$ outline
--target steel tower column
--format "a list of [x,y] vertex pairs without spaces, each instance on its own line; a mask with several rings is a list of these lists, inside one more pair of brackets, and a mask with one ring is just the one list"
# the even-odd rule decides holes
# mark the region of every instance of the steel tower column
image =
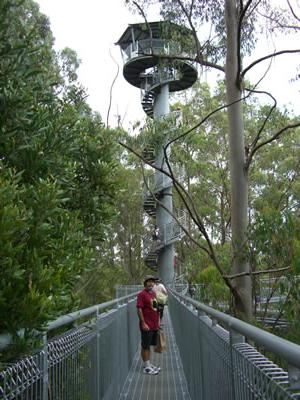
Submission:
[[[171,215],[173,211],[172,187],[168,187],[163,190],[161,194],[160,201],[163,205],[157,204],[156,213],[156,224],[158,227],[162,237],[166,237],[166,233],[165,231],[171,224],[173,220]],[[164,247],[160,252],[158,256],[158,274],[165,284],[168,285],[172,283],[174,276],[174,257],[175,251],[173,243]],[[155,99],[153,111],[154,120],[158,120],[162,118],[170,112],[169,103],[169,84],[165,84],[161,86],[161,90]],[[164,143],[162,143],[162,147],[158,150],[155,161],[155,165],[158,167],[168,171],[163,148],[163,145],[167,143],[169,137],[166,137]],[[156,171],[155,174],[156,180],[158,183],[161,179],[162,172]]]

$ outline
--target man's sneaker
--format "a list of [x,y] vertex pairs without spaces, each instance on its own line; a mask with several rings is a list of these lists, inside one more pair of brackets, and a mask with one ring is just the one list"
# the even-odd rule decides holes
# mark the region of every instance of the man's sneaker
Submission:
[[160,372],[159,371],[151,367],[144,367],[143,369],[143,373],[151,375],[156,375]]
[[151,368],[158,371],[159,373],[161,371],[161,367],[160,366],[156,366],[152,364],[151,363]]

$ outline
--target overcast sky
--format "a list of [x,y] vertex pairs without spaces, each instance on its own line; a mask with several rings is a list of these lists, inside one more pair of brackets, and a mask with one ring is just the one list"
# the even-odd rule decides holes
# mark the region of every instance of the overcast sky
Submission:
[[100,113],[105,123],[109,102],[110,88],[118,68],[110,56],[110,51],[120,66],[120,73],[113,90],[113,103],[110,115],[110,125],[116,125],[116,115],[120,114],[124,119],[124,123],[128,125],[129,121],[143,117],[143,113],[140,103],[140,92],[125,81],[122,74],[122,61],[119,47],[114,45],[130,23],[137,22],[141,19],[130,14],[124,5],[124,0],[37,0],[41,11],[49,17],[53,34],[55,38],[55,49],[70,47],[76,51],[81,62],[79,73],[80,82],[86,87],[89,95],[88,101],[92,108]]
[[[55,49],[61,49],[65,47],[69,47],[75,50],[82,62],[79,71],[79,78],[81,82],[87,89],[89,95],[88,102],[94,110],[99,111],[105,123],[108,109],[110,87],[118,68],[110,56],[110,51],[120,66],[120,72],[113,90],[113,102],[109,122],[111,126],[116,126],[117,114],[121,115],[125,127],[129,127],[131,122],[143,118],[144,114],[140,103],[140,93],[138,89],[131,86],[124,80],[122,72],[122,62],[119,48],[113,44],[120,38],[129,23],[141,22],[141,17],[131,14],[124,5],[124,0],[38,0],[41,11],[49,17],[52,31],[56,40]],[[290,103],[295,112],[300,113],[300,102],[299,95],[300,85],[299,81],[291,84],[290,80],[296,71],[296,64],[300,65],[299,55],[293,55],[287,60],[285,56],[280,56],[273,64],[271,72],[263,83],[261,87],[272,91],[279,101],[280,105]],[[276,47],[278,51],[284,44],[286,48],[299,48],[299,38],[290,36],[286,39],[288,44],[276,42]],[[252,81],[257,79],[267,67],[266,63],[259,68],[255,68],[252,74],[246,77]],[[260,54],[271,51],[274,44],[270,42],[261,47]],[[156,20],[153,13],[148,20]],[[207,79],[209,73],[201,78]]]

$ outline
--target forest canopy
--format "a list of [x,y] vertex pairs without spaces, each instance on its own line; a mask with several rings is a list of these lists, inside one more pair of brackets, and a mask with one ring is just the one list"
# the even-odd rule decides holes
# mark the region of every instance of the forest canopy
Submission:
[[[42,329],[48,321],[90,302],[89,291],[79,291],[90,273],[96,271],[98,285],[93,292],[95,303],[111,297],[114,284],[107,275],[108,262],[103,256],[109,225],[116,217],[116,199],[120,186],[119,167],[116,142],[117,131],[106,128],[99,114],[92,111],[86,101],[87,93],[78,81],[77,72],[79,61],[75,52],[67,48],[59,52],[54,51],[52,35],[47,17],[39,12],[37,4],[30,0],[3,0],[0,4],[0,223],[0,333],[9,333],[21,341],[21,336],[27,343],[34,330]],[[126,279],[119,267],[115,265],[114,278]]]

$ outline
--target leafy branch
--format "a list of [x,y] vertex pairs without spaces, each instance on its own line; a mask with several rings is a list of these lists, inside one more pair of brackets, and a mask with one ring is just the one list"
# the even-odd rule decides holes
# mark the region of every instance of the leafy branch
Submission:
[[300,121],[297,121],[297,122],[287,125],[284,127],[280,129],[275,133],[274,133],[272,137],[268,139],[263,141],[260,143],[255,145],[250,152],[245,166],[247,168],[249,168],[249,166],[255,153],[261,148],[266,145],[271,143],[279,138],[282,134],[291,129],[292,129],[296,128],[300,126]]

